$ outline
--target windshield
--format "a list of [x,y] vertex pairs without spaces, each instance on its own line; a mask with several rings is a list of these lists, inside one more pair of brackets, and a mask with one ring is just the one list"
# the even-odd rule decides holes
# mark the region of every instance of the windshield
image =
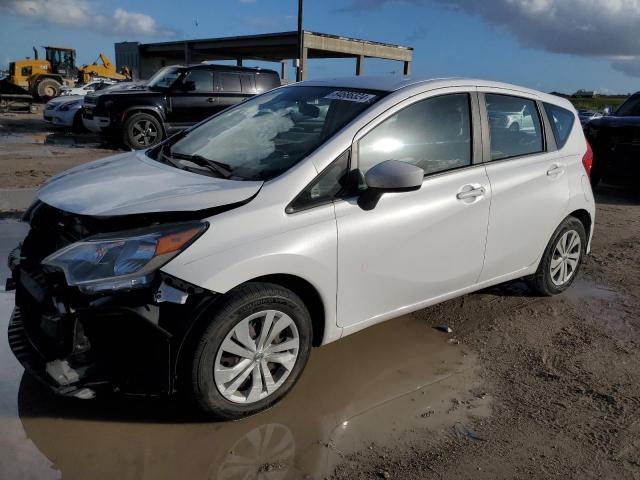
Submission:
[[169,89],[174,82],[180,75],[182,73],[182,69],[177,67],[164,67],[154,74],[151,78],[147,84],[149,88],[154,89],[158,89],[165,90]]
[[169,155],[178,158],[196,157],[200,162],[205,161],[221,166],[229,173],[228,178],[239,180],[266,180],[283,173],[316,149],[340,129],[382,97],[382,92],[347,89],[331,87],[292,86],[275,90],[249,100],[221,113],[191,131],[171,145]]
[[616,112],[616,116],[640,116],[640,95],[636,94],[627,99],[618,109]]

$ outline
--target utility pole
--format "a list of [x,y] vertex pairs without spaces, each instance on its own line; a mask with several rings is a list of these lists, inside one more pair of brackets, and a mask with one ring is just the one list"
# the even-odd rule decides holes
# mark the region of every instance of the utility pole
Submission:
[[303,0],[298,0],[298,27],[297,31],[298,41],[298,63],[296,71],[296,81],[301,81],[303,77],[303,54],[304,50],[303,41],[303,31],[302,27],[303,17]]

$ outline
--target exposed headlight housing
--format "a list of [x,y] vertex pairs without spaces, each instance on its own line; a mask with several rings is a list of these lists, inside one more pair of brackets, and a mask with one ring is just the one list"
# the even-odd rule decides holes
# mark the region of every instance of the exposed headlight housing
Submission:
[[145,287],[151,282],[154,272],[177,255],[200,236],[209,225],[203,222],[190,222],[119,232],[115,234],[99,235],[72,244],[54,253],[43,260],[42,264],[62,270],[68,285],[77,287],[85,293],[94,293],[117,290],[128,290]]

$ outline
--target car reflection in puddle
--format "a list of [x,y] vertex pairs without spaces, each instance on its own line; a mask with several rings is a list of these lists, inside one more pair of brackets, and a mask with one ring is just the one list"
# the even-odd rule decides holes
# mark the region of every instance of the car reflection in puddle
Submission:
[[260,414],[235,422],[206,422],[178,401],[113,397],[86,402],[55,398],[28,376],[23,376],[18,396],[19,414],[26,434],[64,479],[163,478],[264,479],[325,478],[345,456],[373,443],[388,445],[409,432],[447,431],[460,422],[470,422],[472,417],[489,415],[490,398],[477,395],[476,358],[442,333],[434,330],[412,316],[403,316],[314,351],[303,376],[283,402]]

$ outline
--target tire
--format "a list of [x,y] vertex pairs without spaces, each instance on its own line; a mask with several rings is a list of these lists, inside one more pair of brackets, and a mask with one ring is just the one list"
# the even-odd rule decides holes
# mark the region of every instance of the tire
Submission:
[[134,150],[146,149],[161,142],[164,136],[161,122],[153,115],[145,113],[135,113],[125,120],[123,131],[123,141],[126,146]]
[[82,116],[82,110],[79,110],[74,116],[72,128],[73,132],[77,133],[81,133],[86,131],[86,129],[83,123]]
[[[312,343],[312,326],[309,313],[300,298],[289,290],[274,283],[247,283],[231,292],[224,302],[210,313],[211,318],[195,346],[186,364],[190,384],[186,386],[191,397],[204,413],[219,419],[238,419],[267,409],[284,397],[298,380],[308,360]],[[269,342],[276,326],[287,326]],[[290,349],[268,353],[272,349],[283,348],[286,344]],[[263,325],[272,326],[264,330],[263,338]],[[269,392],[268,383],[274,389]],[[259,345],[264,338],[264,345]]]
[[[557,295],[567,289],[575,280],[583,263],[587,242],[587,236],[582,222],[576,218],[569,216],[561,223],[552,236],[545,250],[544,254],[536,272],[530,280],[531,285],[535,291],[542,295],[547,296]],[[566,241],[569,248],[563,248],[562,242]],[[574,242],[577,237],[579,242],[576,246]],[[562,250],[566,252],[563,257]],[[554,268],[552,273],[552,262]]]
[[48,78],[49,79],[44,79],[39,82],[36,87],[37,95],[39,98],[45,100],[53,98],[59,95],[62,85],[54,79]]

